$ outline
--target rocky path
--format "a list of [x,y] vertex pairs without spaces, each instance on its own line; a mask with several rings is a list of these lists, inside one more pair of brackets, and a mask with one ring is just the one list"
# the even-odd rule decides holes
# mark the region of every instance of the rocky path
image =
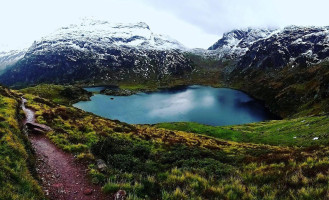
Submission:
[[37,158],[36,169],[37,172],[42,181],[42,186],[46,195],[49,199],[64,200],[88,200],[97,199],[95,200],[112,199],[101,192],[101,187],[91,184],[87,177],[87,168],[83,165],[76,162],[74,156],[59,149],[42,133],[49,131],[52,128],[39,124],[35,123],[35,118],[34,111],[25,107],[26,100],[23,98],[22,109],[24,110],[26,117],[25,124],[28,128],[29,132],[29,138],[36,153]]

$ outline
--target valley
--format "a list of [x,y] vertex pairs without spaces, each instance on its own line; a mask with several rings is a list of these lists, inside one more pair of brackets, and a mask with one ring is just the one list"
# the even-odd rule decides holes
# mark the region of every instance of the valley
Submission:
[[[88,178],[94,184],[103,186],[103,193],[112,194],[121,189],[128,193],[128,199],[160,198],[165,199],[196,199],[200,198],[213,199],[217,198],[230,199],[250,199],[266,197],[274,199],[306,198],[322,198],[326,193],[326,169],[329,165],[327,159],[327,145],[329,141],[325,135],[327,116],[318,116],[234,126],[222,127],[216,127],[193,124],[161,124],[153,126],[145,125],[131,125],[117,121],[108,120],[72,107],[58,104],[50,100],[25,93],[24,96],[27,100],[27,106],[36,111],[36,123],[45,124],[53,129],[45,135],[58,147],[74,155],[79,162],[88,163]],[[97,167],[96,159],[102,158],[106,161],[108,168],[104,171]],[[18,98],[22,93],[13,92],[13,99]],[[66,99],[66,96],[58,95],[56,99]],[[46,90],[51,91],[52,86],[48,86]],[[314,141],[315,136],[320,139]]]
[[[7,199],[57,199],[56,188],[43,184],[41,177],[46,176],[34,168],[44,163],[55,170],[62,166],[48,160],[57,159],[75,173],[80,170],[85,171],[68,181],[57,178],[70,189],[70,181],[82,182],[84,187],[95,188],[93,195],[98,199],[113,198],[118,192],[124,193],[126,199],[309,199],[328,199],[329,141],[328,137],[329,111],[329,40],[328,27],[312,27],[290,26],[280,29],[249,28],[232,30],[224,34],[222,38],[208,49],[188,49],[174,39],[152,32],[146,23],[115,24],[104,21],[87,20],[82,23],[64,27],[36,42],[26,50],[0,54],[0,66],[2,70],[0,78],[0,117],[0,183],[0,197]],[[26,99],[26,108],[35,114],[35,123],[49,127],[49,131],[41,131],[37,134],[24,126],[24,113],[21,108],[22,98]],[[89,197],[82,193],[72,192],[59,198]],[[148,113],[159,114],[152,119]],[[63,167],[62,174],[69,174]],[[49,150],[56,153],[46,155]]]

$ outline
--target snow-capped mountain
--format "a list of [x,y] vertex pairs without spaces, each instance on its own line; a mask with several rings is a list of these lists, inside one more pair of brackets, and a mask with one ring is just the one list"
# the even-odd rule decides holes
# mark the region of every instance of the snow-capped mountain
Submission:
[[105,21],[86,19],[79,24],[73,24],[67,27],[64,27],[59,29],[53,33],[43,38],[34,44],[30,50],[36,54],[56,48],[71,48],[80,51],[91,51],[95,53],[102,53],[99,51],[104,51],[109,48],[114,47],[122,47],[143,49],[158,50],[181,49],[185,49],[185,47],[177,41],[167,36],[153,33],[148,25],[142,22],[138,23],[129,23],[125,24],[121,23],[112,23]]
[[223,37],[215,43],[215,44],[208,48],[208,50],[215,51],[212,53],[216,53],[219,59],[223,58],[230,59],[239,57],[243,56],[256,41],[269,37],[277,31],[276,29],[270,29],[250,28],[246,28],[244,29],[236,29],[232,31],[223,34]]
[[[318,63],[328,58],[329,56],[329,27],[313,27],[289,26],[281,29],[264,29],[256,28],[238,29],[225,33],[222,38],[207,50],[203,52],[203,55],[216,55],[218,60],[226,59],[238,61],[237,67],[247,68],[250,67],[283,67],[289,65],[295,66],[298,65],[310,65]],[[198,55],[202,55],[199,51]]]
[[86,20],[81,23],[62,28],[36,42],[25,52],[13,52],[0,55],[0,66],[12,66],[0,78],[1,83],[8,85],[24,85],[37,84],[42,82],[63,84],[68,83],[97,84],[118,84],[119,82],[144,83],[148,81],[155,82],[168,82],[179,79],[190,80],[197,73],[213,74],[214,70],[222,73],[218,74],[228,75],[242,72],[249,68],[281,68],[287,66],[306,66],[319,63],[329,58],[329,27],[305,27],[291,26],[280,29],[267,29],[254,28],[238,29],[225,33],[222,38],[207,50],[201,49],[187,49],[177,41],[169,37],[153,33],[148,25],[144,23],[113,24],[105,21]]
[[316,64],[324,60],[329,58],[329,27],[308,27],[290,26],[273,33],[268,37],[255,41],[239,62],[238,66],[246,68],[247,67],[277,68],[289,65],[293,67],[298,65],[305,66]]
[[115,24],[104,21],[90,20],[86,20],[81,23],[62,28],[34,43],[27,51],[23,59],[4,75],[0,78],[4,84],[11,85],[16,83],[27,84],[35,84],[41,82],[68,83],[79,82],[101,84],[115,84],[119,81],[128,79],[133,82],[138,82],[138,80],[157,80],[174,76],[177,78],[183,77],[193,70],[190,64],[190,60],[183,55],[182,51],[186,48],[177,41],[166,36],[155,34],[151,31],[148,25],[144,23]]

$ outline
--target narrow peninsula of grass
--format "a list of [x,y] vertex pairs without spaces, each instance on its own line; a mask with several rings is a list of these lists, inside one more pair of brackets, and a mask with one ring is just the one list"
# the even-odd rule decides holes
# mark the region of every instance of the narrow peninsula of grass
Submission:
[[67,105],[71,105],[77,102],[89,100],[89,99],[92,94],[93,93],[88,92],[85,90],[79,87],[73,86],[51,85],[47,84],[43,84],[23,89],[19,90],[22,92],[25,93],[33,94],[40,97],[50,99],[55,103]]

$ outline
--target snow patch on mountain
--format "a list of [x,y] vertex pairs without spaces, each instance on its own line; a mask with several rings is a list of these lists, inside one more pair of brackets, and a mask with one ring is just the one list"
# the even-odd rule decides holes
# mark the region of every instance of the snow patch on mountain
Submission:
[[0,52],[0,74],[4,72],[6,70],[12,65],[14,64],[19,60],[23,58],[27,50],[28,49],[24,49],[22,50],[15,50],[4,52]]
[[232,31],[223,34],[223,36],[221,39],[208,49],[209,50],[215,51],[217,54],[219,59],[223,58],[227,58],[229,59],[243,56],[249,49],[253,44],[255,42],[262,39],[266,39],[279,31],[276,29],[271,29],[267,28],[263,29],[259,28],[245,28],[243,29],[236,29]]
[[253,42],[249,49],[240,60],[238,64],[239,66],[244,68],[253,67],[259,67],[270,68],[274,67],[278,68],[287,66],[288,65],[295,66],[299,65],[308,66],[316,64],[328,59],[329,55],[329,27],[301,26],[289,26],[275,31],[275,34],[271,34],[266,37]]
[[72,48],[76,50],[97,53],[103,52],[107,49],[115,47],[116,48],[131,48],[151,50],[181,50],[186,48],[182,44],[168,36],[153,33],[148,25],[142,22],[138,23],[112,23],[105,21],[87,19],[78,24],[73,24],[67,27],[64,27],[45,37],[44,37],[30,48],[34,54],[42,53],[44,51],[50,51],[53,49],[68,48]]

